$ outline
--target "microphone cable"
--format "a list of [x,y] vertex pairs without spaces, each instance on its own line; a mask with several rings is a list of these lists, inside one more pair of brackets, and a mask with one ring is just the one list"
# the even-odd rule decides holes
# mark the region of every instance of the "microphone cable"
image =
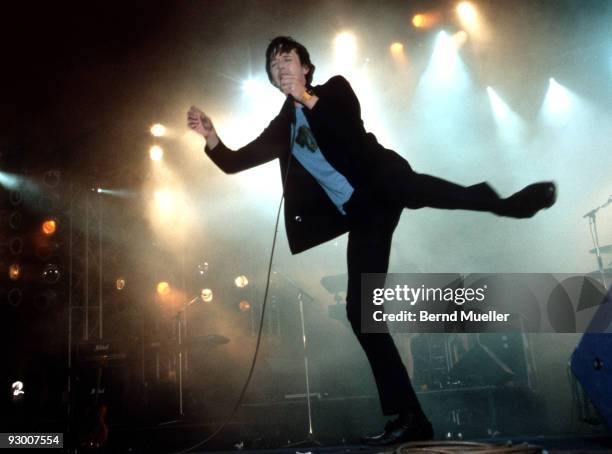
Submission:
[[176,452],[172,454],[185,454],[207,443],[219,434],[232,420],[245,397],[247,388],[251,381],[259,353],[263,330],[265,312],[269,290],[272,266],[275,250],[281,211],[283,204],[285,193],[285,188],[292,161],[292,152],[295,139],[295,133],[294,129],[295,119],[291,124],[291,133],[288,163],[282,183],[282,193],[277,212],[273,237],[267,272],[266,284],[264,293],[260,320],[255,349],[248,375],[237,400],[229,415],[217,429],[207,437],[199,442],[183,450]]

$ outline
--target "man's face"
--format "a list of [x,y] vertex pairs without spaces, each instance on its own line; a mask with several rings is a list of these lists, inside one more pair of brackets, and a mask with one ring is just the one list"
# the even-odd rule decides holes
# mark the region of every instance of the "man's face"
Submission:
[[288,53],[280,53],[271,58],[270,63],[270,70],[274,84],[278,89],[280,86],[281,78],[285,76],[294,76],[297,80],[305,86],[306,84],[306,77],[305,77],[309,70],[309,68],[301,64],[300,59],[295,50],[295,48]]

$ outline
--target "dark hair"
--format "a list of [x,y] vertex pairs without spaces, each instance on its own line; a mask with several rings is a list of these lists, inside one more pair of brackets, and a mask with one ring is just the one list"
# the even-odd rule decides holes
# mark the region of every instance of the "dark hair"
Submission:
[[301,65],[308,67],[310,69],[306,75],[305,74],[307,85],[311,85],[315,69],[315,65],[311,62],[309,53],[305,47],[290,37],[286,36],[278,36],[271,41],[266,50],[266,71],[270,82],[274,83],[270,69],[270,65],[272,58],[279,54],[288,53],[295,50],[300,60]]

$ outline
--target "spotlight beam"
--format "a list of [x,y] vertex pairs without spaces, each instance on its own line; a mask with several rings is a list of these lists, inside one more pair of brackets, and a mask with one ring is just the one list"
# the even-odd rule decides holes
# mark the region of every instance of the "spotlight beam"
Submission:
[[21,180],[17,175],[5,172],[0,172],[0,185],[6,189],[13,190],[11,189],[16,189],[19,187]]
[[503,142],[509,145],[521,144],[525,131],[525,125],[523,121],[502,99],[493,88],[489,86],[487,92],[491,106],[493,116],[499,135]]

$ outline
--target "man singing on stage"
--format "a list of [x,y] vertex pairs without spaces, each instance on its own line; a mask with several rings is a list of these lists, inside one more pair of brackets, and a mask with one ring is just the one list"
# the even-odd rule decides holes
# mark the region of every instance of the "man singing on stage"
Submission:
[[361,330],[361,307],[369,302],[361,300],[361,273],[387,273],[393,232],[399,221],[402,210],[426,207],[486,211],[502,216],[527,218],[555,204],[556,186],[550,182],[533,183],[508,198],[501,198],[486,182],[466,187],[428,175],[416,173],[404,158],[379,144],[374,135],[365,131],[358,100],[349,83],[342,76],[335,76],[319,87],[311,85],[315,68],[305,47],[291,38],[281,36],[272,40],[266,51],[266,69],[270,82],[288,98],[279,113],[256,139],[234,152],[221,142],[209,117],[194,106],[187,113],[188,126],[206,139],[205,153],[225,173],[235,173],[279,158],[285,202],[284,215],[290,251],[296,254],[348,232],[347,261],[348,274],[347,315],[353,330],[368,358],[377,385],[383,414],[398,416],[387,423],[382,434],[363,438],[370,445],[385,446],[408,441],[428,440],[434,436],[432,426],[422,410],[390,333],[366,333]]

